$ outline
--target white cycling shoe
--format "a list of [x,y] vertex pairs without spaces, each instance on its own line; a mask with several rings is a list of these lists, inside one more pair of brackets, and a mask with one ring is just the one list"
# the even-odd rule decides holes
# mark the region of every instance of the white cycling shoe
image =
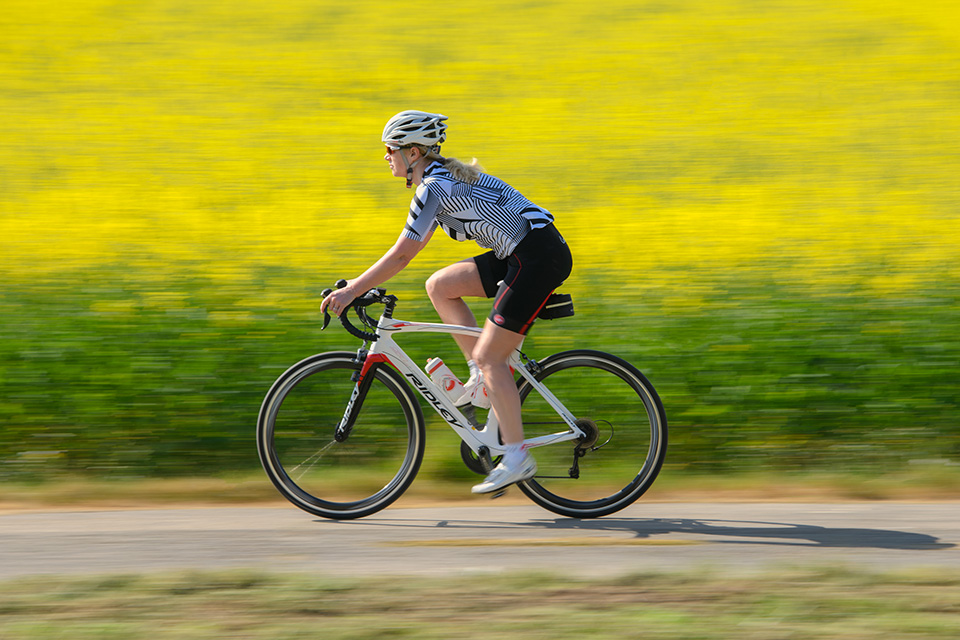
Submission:
[[538,469],[536,463],[531,455],[527,455],[516,468],[509,468],[502,462],[496,466],[482,483],[472,487],[472,494],[483,494],[496,492],[516,483],[532,478]]
[[469,403],[478,408],[489,409],[491,405],[483,379],[483,374],[479,372],[472,375],[463,385],[464,391],[461,396],[455,403],[458,407]]

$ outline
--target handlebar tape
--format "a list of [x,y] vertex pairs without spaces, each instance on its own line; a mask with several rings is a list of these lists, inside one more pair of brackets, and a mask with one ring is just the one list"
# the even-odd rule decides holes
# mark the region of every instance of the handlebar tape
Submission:
[[[393,298],[392,296],[386,297],[384,289],[372,289],[361,296],[355,299],[345,307],[339,316],[340,323],[348,333],[362,340],[372,342],[377,340],[379,336],[375,333],[362,330],[349,321],[348,311],[353,308],[362,324],[369,327],[376,327],[377,323],[365,312],[365,307],[378,302],[388,303],[387,298]],[[325,310],[322,330],[326,328],[330,321],[330,315]],[[336,288],[343,288],[347,284],[345,280],[339,280]],[[333,289],[325,289],[322,293],[324,298],[331,293]]]

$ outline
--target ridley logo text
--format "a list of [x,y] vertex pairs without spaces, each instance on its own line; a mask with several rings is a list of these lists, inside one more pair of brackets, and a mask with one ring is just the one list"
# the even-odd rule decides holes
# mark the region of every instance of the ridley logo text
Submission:
[[444,408],[441,402],[414,374],[406,373],[405,375],[409,378],[427,401],[433,405],[440,414],[447,422],[456,427],[465,428],[446,408]]

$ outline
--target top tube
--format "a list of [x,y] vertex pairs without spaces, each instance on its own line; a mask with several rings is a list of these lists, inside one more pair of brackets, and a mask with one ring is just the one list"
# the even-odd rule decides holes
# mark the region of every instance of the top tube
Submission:
[[[398,332],[403,331],[437,333],[477,336],[483,331],[478,327],[437,323],[427,323],[393,320],[393,312],[398,301],[396,295],[388,295],[385,288],[373,288],[355,299],[340,313],[339,320],[343,327],[352,335],[367,342],[374,342],[380,339],[380,331]],[[384,310],[381,316],[382,323],[370,317],[365,309],[372,304],[384,304]],[[368,331],[356,326],[350,320],[348,314],[349,309],[354,310],[361,323]],[[326,311],[322,330],[328,326],[331,317]],[[323,296],[329,295],[331,289],[326,289]]]

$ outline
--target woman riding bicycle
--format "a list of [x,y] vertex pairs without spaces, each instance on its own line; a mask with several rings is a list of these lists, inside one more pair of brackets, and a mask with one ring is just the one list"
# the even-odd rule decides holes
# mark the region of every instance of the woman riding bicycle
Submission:
[[569,276],[573,262],[568,246],[554,226],[552,213],[534,204],[504,182],[483,172],[476,162],[470,165],[440,155],[440,145],[446,140],[446,116],[418,111],[402,111],[389,120],[384,129],[385,158],[395,177],[405,177],[407,188],[417,185],[405,226],[395,245],[362,274],[325,298],[320,309],[338,315],[358,296],[392,278],[404,268],[429,241],[438,225],[456,241],[473,240],[490,251],[439,270],[426,281],[426,290],[443,323],[476,326],[475,318],[463,297],[494,298],[494,305],[479,337],[458,335],[454,337],[468,362],[471,374],[458,405],[472,400],[481,406],[484,387],[498,421],[507,453],[482,483],[473,487],[473,493],[489,493],[534,476],[538,467],[524,447],[520,397],[507,359],[518,348],[552,292]]

